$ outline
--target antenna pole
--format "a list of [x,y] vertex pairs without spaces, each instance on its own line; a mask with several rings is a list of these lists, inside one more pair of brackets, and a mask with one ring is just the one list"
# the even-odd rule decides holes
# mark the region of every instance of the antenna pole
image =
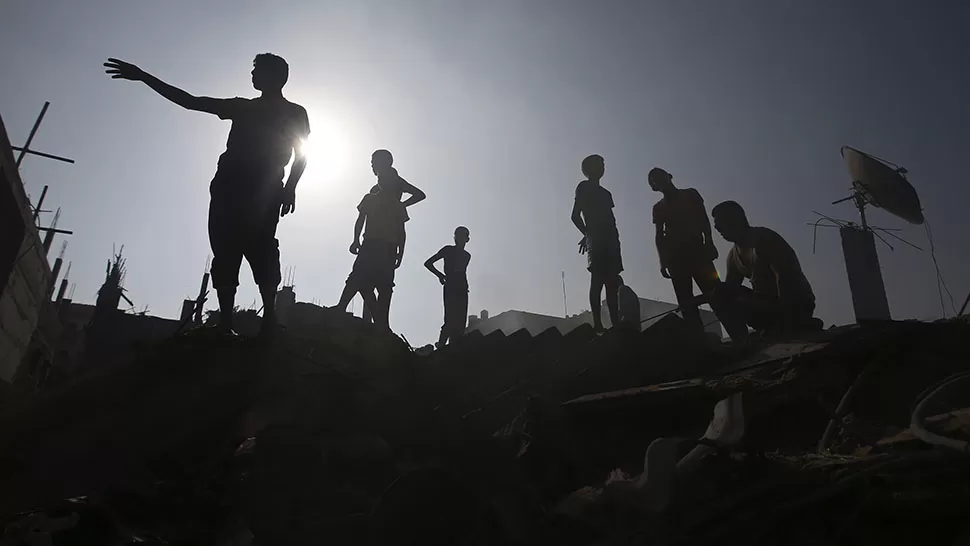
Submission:
[[854,196],[854,200],[857,207],[860,213],[861,221],[861,225],[864,230],[868,230],[869,228],[865,212],[865,208],[866,202],[861,193],[857,191]]
[[568,318],[568,311],[567,304],[566,291],[565,278],[564,271],[561,271],[562,284],[563,294],[564,314],[564,318]]

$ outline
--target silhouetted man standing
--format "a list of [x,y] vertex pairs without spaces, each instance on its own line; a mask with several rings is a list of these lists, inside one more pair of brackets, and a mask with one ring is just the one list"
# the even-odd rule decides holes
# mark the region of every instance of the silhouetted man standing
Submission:
[[718,284],[718,275],[713,263],[719,255],[712,239],[711,226],[701,195],[693,188],[678,189],[672,183],[673,176],[661,168],[653,168],[648,175],[648,181],[652,189],[664,195],[653,207],[653,221],[656,226],[656,244],[663,276],[671,280],[684,320],[699,332],[704,329],[693,293],[693,283],[697,284],[702,293],[709,294]]
[[619,275],[623,270],[618,232],[613,211],[614,204],[612,194],[599,183],[605,172],[605,161],[600,155],[590,155],[582,161],[582,172],[588,178],[579,183],[576,189],[574,205],[571,218],[574,224],[583,235],[579,245],[580,253],[586,253],[591,279],[589,298],[595,328],[598,332],[603,330],[600,299],[603,288],[606,287],[606,299],[612,325],[620,324],[617,300],[618,295]]
[[[302,106],[288,101],[281,94],[288,77],[288,66],[284,58],[265,53],[256,56],[253,63],[252,84],[262,94],[256,99],[237,98],[221,99],[194,96],[162,81],[132,64],[112,58],[103,64],[112,78],[141,81],[165,98],[187,109],[209,113],[233,121],[225,151],[220,157],[216,174],[211,183],[208,228],[213,257],[211,269],[212,280],[219,299],[221,327],[231,332],[233,310],[239,270],[244,256],[249,263],[262,297],[264,311],[263,328],[267,333],[275,323],[275,297],[281,279],[279,249],[276,233],[279,217],[295,211],[295,189],[306,167],[306,160],[300,145],[310,132],[307,112]],[[283,181],[286,166],[295,155],[285,187]]]
[[405,222],[409,220],[405,203],[400,202],[400,189],[402,181],[391,166],[392,156],[385,150],[377,150],[372,157],[372,168],[378,176],[378,191],[366,193],[358,207],[359,215],[355,225],[354,240],[349,251],[357,256],[351,273],[336,307],[344,311],[357,293],[361,294],[365,305],[370,309],[375,325],[389,329],[389,308],[394,282],[395,270],[401,265],[406,241]]
[[[734,245],[727,258],[726,280],[717,287],[711,298],[711,303],[732,339],[744,339],[747,335],[747,326],[769,334],[780,334],[821,328],[821,321],[812,317],[815,307],[815,297],[811,286],[803,272],[795,252],[782,236],[768,228],[750,226],[744,210],[735,201],[727,201],[716,205],[712,211],[715,229]],[[744,279],[750,279],[751,289],[741,285]]]
[[[390,195],[395,195],[399,201],[405,193],[409,195],[408,199],[404,201],[404,206],[409,207],[424,200],[427,196],[423,191],[412,185],[400,176],[393,166],[393,155],[387,150],[381,149],[372,153],[372,171],[379,177],[379,182],[371,188],[370,193],[375,194],[381,191],[381,178]],[[372,322],[373,318],[371,310],[365,303],[363,307],[363,320]],[[390,305],[390,295],[388,295],[387,307]],[[375,295],[375,301],[379,297]]]
[[[472,256],[464,249],[470,238],[469,229],[460,225],[454,232],[455,244],[443,247],[425,262],[424,266],[437,277],[443,286],[444,320],[437,345],[440,349],[447,343],[452,343],[459,337],[463,335],[466,327],[468,304],[468,293],[467,268]],[[434,264],[440,260],[444,260],[444,273],[438,270]]]

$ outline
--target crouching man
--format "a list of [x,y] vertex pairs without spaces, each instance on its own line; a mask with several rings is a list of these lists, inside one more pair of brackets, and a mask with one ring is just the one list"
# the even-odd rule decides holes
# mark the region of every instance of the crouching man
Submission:
[[[725,282],[719,284],[710,296],[711,305],[732,339],[739,341],[748,337],[748,326],[768,336],[775,336],[821,329],[821,321],[813,317],[815,298],[811,285],[805,276],[794,251],[781,235],[768,228],[751,226],[742,207],[734,201],[726,201],[714,207],[712,214],[715,229],[728,241],[735,244],[727,257]],[[744,279],[750,280],[750,288],[741,285]]]

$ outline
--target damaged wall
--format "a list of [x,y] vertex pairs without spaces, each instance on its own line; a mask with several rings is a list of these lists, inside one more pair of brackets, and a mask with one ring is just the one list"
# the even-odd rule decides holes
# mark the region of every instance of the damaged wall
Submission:
[[47,290],[52,281],[51,270],[44,252],[41,238],[32,221],[29,202],[18,173],[11,147],[3,124],[0,118],[0,215],[3,219],[2,248],[0,252],[0,280],[3,284],[0,294],[0,380],[10,382],[26,352],[46,299]]

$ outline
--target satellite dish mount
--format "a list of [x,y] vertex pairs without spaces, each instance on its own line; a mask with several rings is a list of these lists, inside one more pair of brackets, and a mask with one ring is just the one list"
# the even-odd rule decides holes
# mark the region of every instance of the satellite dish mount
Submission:
[[833,205],[849,201],[854,203],[860,215],[860,223],[839,221],[823,216],[839,227],[845,263],[857,322],[892,320],[875,244],[876,236],[892,248],[876,231],[881,231],[912,246],[916,246],[885,229],[870,226],[866,214],[866,207],[870,206],[881,208],[913,224],[923,224],[924,218],[916,190],[905,177],[906,169],[853,148],[846,146],[840,150],[852,179],[852,195],[835,201]]

